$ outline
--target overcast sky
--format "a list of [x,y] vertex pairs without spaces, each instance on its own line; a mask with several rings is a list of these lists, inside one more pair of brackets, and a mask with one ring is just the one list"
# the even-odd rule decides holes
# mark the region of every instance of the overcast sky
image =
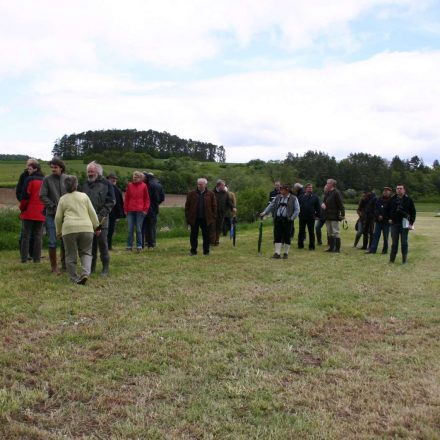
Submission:
[[74,0],[0,0],[0,153],[25,154],[45,159],[50,158],[54,142],[61,135],[101,129],[127,129],[167,131],[180,137],[215,143],[225,147],[228,162],[246,162],[252,159],[284,159],[288,152],[301,154],[310,149],[324,151],[340,160],[352,152],[366,152],[390,159],[397,154],[404,159],[418,154],[429,165],[440,156],[440,2],[432,0],[193,0]]

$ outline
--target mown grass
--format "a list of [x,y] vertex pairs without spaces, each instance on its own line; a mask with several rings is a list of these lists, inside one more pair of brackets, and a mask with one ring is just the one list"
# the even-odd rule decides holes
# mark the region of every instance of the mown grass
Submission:
[[257,256],[257,224],[239,233],[236,249],[226,239],[207,257],[188,257],[188,237],[162,238],[156,251],[127,255],[120,246],[112,253],[111,276],[107,279],[95,275],[86,286],[71,286],[65,276],[50,276],[47,261],[39,265],[18,263],[17,251],[0,252],[1,305],[0,310],[0,437],[11,439],[105,438],[126,439],[226,439],[439,438],[440,420],[439,314],[438,235],[439,219],[421,213],[411,235],[409,264],[388,265],[386,255],[369,255],[352,248],[353,228],[344,232],[342,255],[293,248],[288,261],[269,260],[272,253],[270,221],[265,222],[263,256]]

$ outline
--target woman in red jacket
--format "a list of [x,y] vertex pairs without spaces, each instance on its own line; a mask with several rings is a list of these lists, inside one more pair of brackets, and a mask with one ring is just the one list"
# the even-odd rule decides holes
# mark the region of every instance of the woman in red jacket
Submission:
[[142,249],[142,226],[144,218],[147,215],[150,204],[149,194],[147,185],[143,181],[144,177],[143,173],[139,171],[135,171],[133,174],[133,182],[128,184],[125,195],[124,206],[124,211],[127,217],[128,227],[127,250],[132,250],[133,246],[133,235],[134,229],[136,226],[136,246],[139,253]]
[[40,262],[42,245],[42,240],[43,226],[45,219],[44,211],[45,207],[41,201],[39,195],[41,186],[43,182],[44,176],[41,171],[41,167],[37,161],[29,164],[27,170],[29,175],[26,179],[23,186],[22,198],[19,207],[21,212],[20,217],[23,222],[23,233],[20,251],[22,263],[26,263],[28,259],[30,239],[33,237],[33,241],[32,258],[35,263]]

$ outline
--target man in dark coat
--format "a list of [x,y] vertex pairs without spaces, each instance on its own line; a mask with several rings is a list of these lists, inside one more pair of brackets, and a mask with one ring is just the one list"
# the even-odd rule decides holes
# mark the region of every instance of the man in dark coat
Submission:
[[164,189],[152,172],[144,173],[144,181],[147,185],[150,199],[150,207],[147,214],[144,219],[143,226],[143,248],[145,245],[150,249],[155,249],[156,243],[157,217],[159,213],[159,206],[165,199]]
[[103,170],[101,165],[94,161],[87,165],[87,170],[88,180],[82,185],[80,190],[88,195],[97,214],[101,229],[99,236],[95,235],[93,239],[92,254],[92,261],[91,272],[94,272],[96,268],[98,246],[103,267],[101,274],[103,276],[107,276],[109,272],[110,255],[108,248],[108,229],[109,215],[115,204],[115,196],[113,186],[108,180],[103,177]]
[[305,232],[307,226],[309,236],[309,250],[315,250],[315,236],[314,227],[316,218],[319,218],[320,212],[320,203],[317,195],[313,191],[313,185],[309,182],[305,187],[305,192],[298,197],[300,207],[299,220],[298,247],[300,249],[304,248]]
[[416,210],[413,201],[406,193],[406,187],[402,184],[398,184],[396,187],[396,194],[392,197],[388,206],[388,211],[389,221],[391,225],[391,234],[392,244],[390,256],[390,263],[394,263],[397,254],[399,243],[399,239],[401,239],[402,262],[404,265],[407,261],[408,249],[408,233],[411,228],[412,230],[416,217]]
[[223,227],[224,220],[227,212],[230,211],[235,212],[236,208],[233,204],[232,199],[229,195],[227,190],[226,185],[224,180],[218,180],[215,188],[213,192],[215,196],[217,205],[216,218],[215,226],[211,229],[210,234],[210,244],[215,246],[219,245],[219,240]]
[[337,181],[333,179],[327,179],[327,191],[324,196],[324,200],[321,206],[325,213],[327,232],[328,232],[329,248],[325,251],[330,252],[335,252],[339,253],[341,248],[340,227],[339,222],[345,218],[345,209],[340,192],[336,188]]
[[388,205],[391,199],[391,195],[392,191],[390,187],[384,187],[382,197],[376,198],[374,208],[374,215],[375,223],[372,242],[366,254],[374,254],[376,253],[379,241],[383,232],[383,243],[382,254],[387,254],[388,248],[389,225],[388,210]]
[[116,174],[112,172],[107,177],[108,181],[113,185],[113,187],[115,198],[115,204],[111,211],[109,215],[108,230],[108,235],[107,239],[108,245],[108,249],[112,251],[112,239],[118,219],[125,217],[124,208],[124,204],[122,192],[117,185],[117,180],[118,178]]
[[210,247],[210,241],[209,228],[213,226],[216,220],[217,206],[216,199],[214,193],[207,189],[207,181],[204,177],[197,180],[197,189],[188,193],[185,205],[185,216],[187,224],[189,224],[191,228],[190,239],[191,250],[189,255],[193,256],[197,255],[198,239],[199,227],[202,231],[203,243],[203,255],[209,255]]

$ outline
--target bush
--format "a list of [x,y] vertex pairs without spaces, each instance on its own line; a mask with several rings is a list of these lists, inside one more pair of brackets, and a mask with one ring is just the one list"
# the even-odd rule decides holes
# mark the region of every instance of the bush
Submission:
[[268,195],[266,190],[262,188],[255,188],[251,189],[247,189],[239,192],[237,192],[237,213],[239,221],[244,222],[254,222],[260,212],[264,210],[268,203]]
[[18,249],[18,243],[21,227],[21,221],[19,218],[19,213],[17,209],[0,209],[0,250],[11,250]]

